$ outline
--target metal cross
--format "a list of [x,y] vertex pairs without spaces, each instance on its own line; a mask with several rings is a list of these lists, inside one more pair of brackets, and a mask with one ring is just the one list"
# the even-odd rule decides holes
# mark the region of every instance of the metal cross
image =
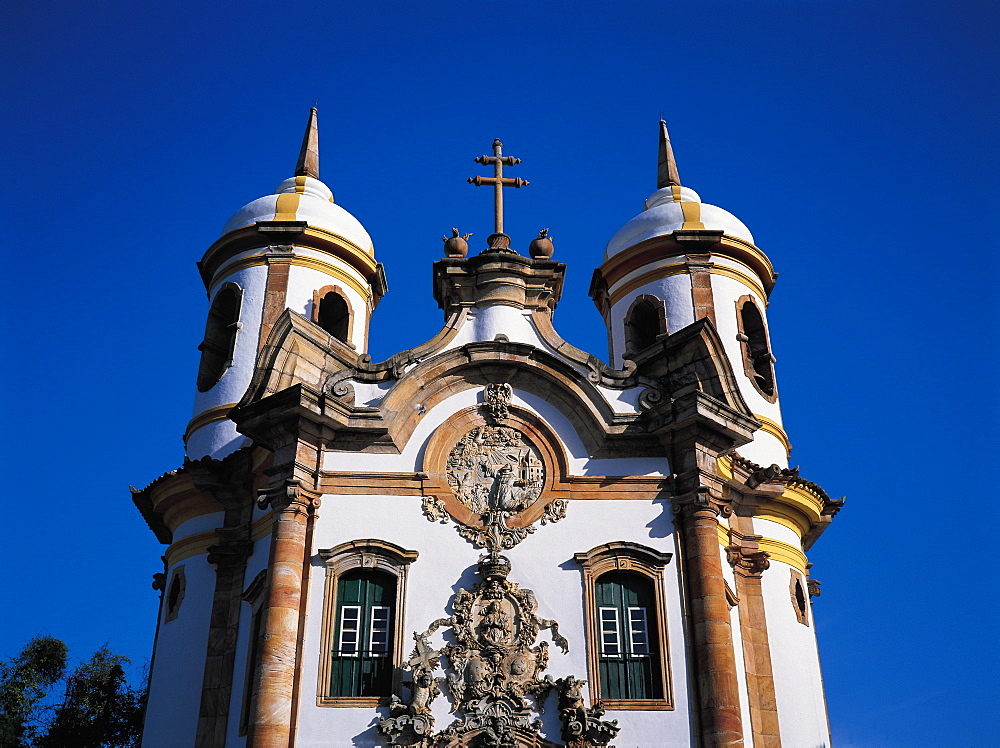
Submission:
[[503,235],[503,204],[502,187],[511,186],[517,188],[531,184],[526,180],[519,178],[504,178],[502,174],[502,165],[513,165],[521,163],[521,159],[502,155],[502,142],[496,138],[493,143],[494,156],[481,156],[476,158],[474,162],[486,165],[493,164],[495,172],[494,177],[484,177],[478,176],[470,178],[466,181],[477,186],[484,185],[493,185],[495,197],[495,234]]

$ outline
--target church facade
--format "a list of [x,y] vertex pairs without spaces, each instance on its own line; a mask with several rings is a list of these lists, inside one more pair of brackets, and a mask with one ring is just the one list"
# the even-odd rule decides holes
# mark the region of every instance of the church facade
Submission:
[[638,214],[611,238],[590,292],[607,325],[610,364],[561,340],[552,322],[566,273],[544,231],[521,256],[503,232],[502,189],[525,183],[502,172],[518,163],[495,141],[493,155],[476,159],[495,173],[469,181],[495,188],[496,230],[478,250],[455,230],[434,265],[433,295],[445,314],[445,325],[432,339],[377,363],[365,354],[372,311],[388,288],[369,235],[320,180],[316,110],[311,112],[295,175],[236,213],[198,265],[210,299],[184,465],[132,494],[134,502],[165,549],[163,572],[154,577],[161,597],[143,742],[146,748],[339,746],[827,746],[829,733],[810,597],[819,593],[805,554],[843,505],[789,466],[765,311],[777,275],[743,223],[681,184],[665,124],[661,123],[657,187]]

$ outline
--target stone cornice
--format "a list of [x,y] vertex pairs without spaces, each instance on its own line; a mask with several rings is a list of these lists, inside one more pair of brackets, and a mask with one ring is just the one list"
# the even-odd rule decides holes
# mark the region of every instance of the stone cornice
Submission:
[[769,295],[775,283],[777,276],[767,256],[756,246],[739,238],[714,231],[675,231],[670,234],[654,237],[639,243],[607,259],[596,271],[591,286],[591,295],[597,301],[602,288],[606,289],[613,286],[627,275],[664,257],[683,256],[691,252],[706,253],[730,258],[750,268],[759,280],[765,293]]
[[360,274],[371,287],[374,307],[387,290],[383,268],[370,253],[344,237],[321,228],[309,225],[303,221],[266,221],[231,231],[212,244],[206,251],[198,266],[204,285],[209,288],[216,274],[223,265],[236,254],[273,245],[284,245],[291,244],[324,252],[346,263]]
[[524,309],[555,309],[562,292],[566,265],[549,259],[535,259],[507,253],[485,252],[468,258],[446,258],[434,262],[434,298],[448,316],[458,308],[502,304]]
[[833,499],[818,485],[798,476],[798,468],[782,468],[776,465],[763,467],[735,453],[718,459],[719,473],[743,499],[758,495],[757,505],[752,511],[752,515],[782,524],[796,531],[802,539],[803,550],[808,550],[829,524],[844,504],[844,498]]

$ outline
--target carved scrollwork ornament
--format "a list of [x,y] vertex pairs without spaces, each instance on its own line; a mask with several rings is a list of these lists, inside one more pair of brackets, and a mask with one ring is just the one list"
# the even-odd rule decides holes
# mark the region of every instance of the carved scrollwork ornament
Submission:
[[503,426],[509,418],[509,408],[513,393],[513,389],[509,383],[493,383],[485,385],[484,392],[483,406],[489,424],[497,426]]
[[436,496],[432,495],[425,495],[422,500],[422,506],[425,517],[431,522],[439,522],[447,525],[449,516],[443,500]]
[[[391,700],[390,717],[380,720],[378,730],[394,745],[442,746],[456,740],[472,746],[519,746],[518,735],[529,740],[538,735],[542,725],[534,715],[555,684],[551,676],[541,677],[548,664],[548,642],[535,643],[541,630],[549,629],[553,641],[565,654],[570,646],[554,621],[538,617],[535,593],[507,580],[512,567],[508,558],[492,552],[480,558],[477,570],[481,580],[470,589],[460,589],[452,599],[453,616],[434,621],[426,631],[414,634],[415,647],[407,664],[413,672],[410,699],[405,701],[396,695]],[[444,683],[453,703],[453,711],[459,715],[455,722],[436,735],[431,735],[430,704],[440,691],[438,684]],[[435,651],[429,638],[443,628],[451,628],[452,641]],[[432,673],[444,661],[445,678],[435,678]]]
[[566,517],[568,504],[567,500],[561,499],[556,499],[546,505],[541,522],[542,525],[550,524],[557,522]]
[[644,411],[655,407],[655,405],[663,400],[663,394],[657,389],[648,388],[644,390],[640,395],[638,400],[639,408]]

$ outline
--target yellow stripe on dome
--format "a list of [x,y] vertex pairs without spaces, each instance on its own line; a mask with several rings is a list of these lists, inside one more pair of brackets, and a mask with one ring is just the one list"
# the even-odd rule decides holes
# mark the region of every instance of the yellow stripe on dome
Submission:
[[677,185],[672,185],[671,190],[672,196],[674,201],[678,203],[682,201],[681,190],[681,186]]
[[277,197],[275,208],[275,215],[273,220],[278,221],[292,221],[296,220],[296,214],[299,204],[301,195],[297,192],[293,193],[280,193]]
[[295,189],[295,193],[304,193],[305,191],[307,176],[296,176],[295,179],[296,186]]
[[684,218],[684,222],[682,226],[682,230],[704,230],[705,226],[701,219],[701,204],[696,202],[679,202]]

